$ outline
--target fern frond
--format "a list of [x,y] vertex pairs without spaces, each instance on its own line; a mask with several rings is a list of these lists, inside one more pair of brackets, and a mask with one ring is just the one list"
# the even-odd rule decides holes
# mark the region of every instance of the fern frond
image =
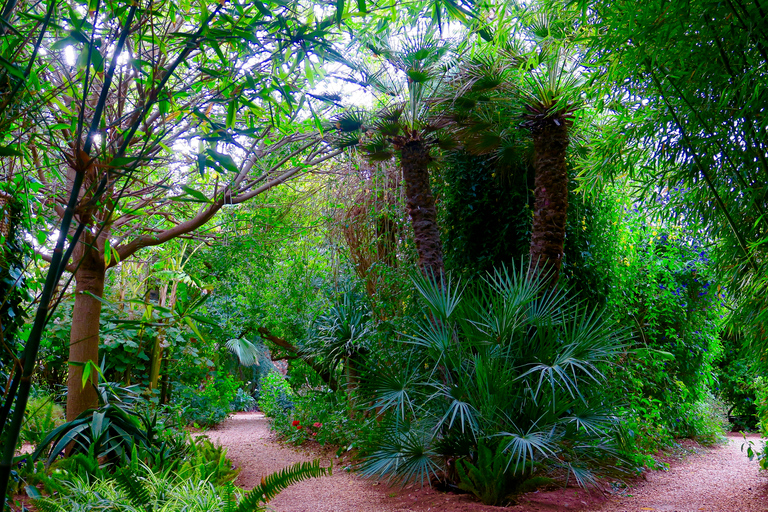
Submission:
[[224,505],[223,512],[237,512],[237,502],[234,485],[230,482],[227,482],[223,487],[220,494]]
[[310,478],[315,478],[332,474],[332,466],[326,467],[320,467],[320,459],[310,462],[298,463],[287,467],[280,471],[269,475],[263,478],[261,483],[245,496],[237,510],[239,512],[250,512],[263,509],[262,504],[266,504],[270,501],[282,491],[291,485]]
[[38,500],[34,500],[33,503],[36,509],[41,512],[66,512],[67,509],[61,505],[56,501],[52,500],[48,498],[43,498]]
[[147,512],[152,512],[152,508],[151,504],[152,498],[147,487],[139,482],[138,475],[128,468],[123,468],[118,470],[114,474],[114,478],[119,489],[125,493],[133,506]]

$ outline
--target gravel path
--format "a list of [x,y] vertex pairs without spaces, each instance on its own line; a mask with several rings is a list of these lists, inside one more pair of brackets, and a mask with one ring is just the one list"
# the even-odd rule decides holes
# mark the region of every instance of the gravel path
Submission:
[[[626,497],[612,499],[596,512],[672,511],[677,512],[701,511],[726,512],[768,512],[768,475],[760,471],[756,461],[750,462],[741,449],[744,440],[740,433],[728,434],[728,445],[701,449],[699,453],[688,457],[682,462],[672,463],[668,471],[649,472],[646,479],[631,489]],[[758,444],[759,435],[749,434],[746,438]]]
[[[213,430],[206,432],[211,440],[228,448],[228,457],[241,469],[236,484],[249,490],[259,483],[262,477],[292,464],[317,458],[317,454],[279,444],[270,429],[267,418],[262,413],[238,413]],[[387,491],[377,489],[378,483],[360,479],[339,467],[337,458],[334,462],[333,476],[307,480],[291,486],[278,495],[269,505],[279,512],[395,512],[387,502]],[[322,466],[329,466],[333,456],[322,457]]]
[[[702,449],[680,461],[672,461],[669,470],[649,472],[646,479],[640,479],[621,495],[601,495],[571,488],[531,493],[521,497],[517,505],[509,508],[483,506],[466,495],[445,494],[429,489],[393,489],[382,483],[365,480],[347,472],[335,459],[333,476],[305,481],[288,488],[269,504],[278,512],[492,512],[555,512],[572,511],[595,512],[644,512],[648,511],[671,512],[768,512],[768,475],[760,472],[756,462],[750,462],[740,449],[743,442],[742,434],[729,434],[728,445]],[[269,429],[268,420],[260,413],[239,413],[206,434],[215,442],[226,446],[233,463],[242,468],[236,483],[249,490],[266,475],[294,463],[313,459],[319,456],[309,450],[291,448],[279,443]],[[328,465],[333,458],[332,454],[321,456],[323,465]],[[748,435],[757,445],[759,435]]]

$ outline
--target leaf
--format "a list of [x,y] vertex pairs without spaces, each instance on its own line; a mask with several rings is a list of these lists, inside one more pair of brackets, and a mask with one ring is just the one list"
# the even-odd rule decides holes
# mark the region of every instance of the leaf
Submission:
[[238,102],[237,97],[233,97],[228,106],[228,109],[226,121],[226,127],[230,129],[234,127],[237,109]]
[[0,156],[23,156],[23,154],[17,150],[13,149],[9,146],[0,146]]
[[336,5],[336,23],[340,25],[343,18],[344,11],[345,5],[345,0],[337,0]]
[[272,15],[271,11],[265,7],[263,3],[258,0],[254,0],[253,3],[262,15],[266,17],[271,17]]
[[359,11],[363,13],[367,13],[366,7],[365,0],[357,0],[357,3]]
[[181,185],[182,190],[188,194],[201,202],[206,202],[204,203],[211,202],[206,195],[201,192],[186,185]]
[[53,50],[60,50],[65,48],[69,46],[73,46],[78,41],[71,36],[68,36],[64,38],[53,43],[50,48]]
[[235,173],[239,172],[237,166],[232,158],[228,155],[220,153],[213,149],[207,149],[206,154],[213,160],[229,171]]
[[13,63],[9,61],[4,58],[0,57],[0,63],[6,70],[10,74],[18,78],[23,80],[25,77],[21,70],[16,67]]

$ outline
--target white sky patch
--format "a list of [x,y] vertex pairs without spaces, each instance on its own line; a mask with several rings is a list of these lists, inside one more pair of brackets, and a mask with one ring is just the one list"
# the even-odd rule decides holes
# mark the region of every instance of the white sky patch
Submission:
[[75,49],[73,46],[69,45],[64,48],[64,55],[65,63],[69,66],[74,66],[76,62],[77,57]]

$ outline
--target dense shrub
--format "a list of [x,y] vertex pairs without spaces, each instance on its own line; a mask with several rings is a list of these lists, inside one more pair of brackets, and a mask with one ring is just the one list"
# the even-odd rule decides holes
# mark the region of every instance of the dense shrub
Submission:
[[266,415],[272,417],[282,414],[294,407],[293,400],[293,392],[289,384],[281,374],[275,371],[271,371],[261,380],[258,403],[259,409]]
[[293,394],[293,408],[277,414],[273,418],[272,427],[282,438],[295,444],[301,444],[309,439],[323,445],[331,445],[338,446],[340,451],[355,449],[368,448],[377,423],[375,416],[362,414],[358,411],[350,409],[346,394],[342,392],[305,391],[301,394]]
[[226,419],[233,410],[231,406],[237,394],[237,384],[231,376],[227,375],[222,376],[215,372],[211,372],[205,382],[197,388],[181,384],[177,385],[173,401],[174,405],[182,411],[182,417],[190,424],[206,427],[215,425]]
[[20,436],[20,442],[25,442],[35,445],[39,443],[50,431],[64,423],[65,419],[64,411],[63,407],[56,403],[51,395],[40,391],[34,397],[30,399],[27,405],[25,413],[25,419]]
[[602,369],[622,351],[622,332],[597,311],[585,308],[560,289],[547,289],[544,282],[528,275],[522,266],[517,270],[496,272],[481,282],[462,291],[462,287],[448,282],[441,288],[421,278],[416,279],[423,306],[422,314],[413,319],[408,338],[406,364],[383,367],[371,387],[377,391],[374,405],[383,415],[376,448],[362,463],[365,475],[384,475],[407,481],[427,482],[433,478],[442,478],[452,484],[475,487],[477,471],[495,479],[499,490],[490,494],[478,488],[478,495],[488,496],[493,503],[501,503],[508,494],[521,490],[521,484],[549,469],[561,468],[583,485],[593,481],[593,471],[616,470],[627,462],[619,459],[617,410],[602,392],[605,381]]

